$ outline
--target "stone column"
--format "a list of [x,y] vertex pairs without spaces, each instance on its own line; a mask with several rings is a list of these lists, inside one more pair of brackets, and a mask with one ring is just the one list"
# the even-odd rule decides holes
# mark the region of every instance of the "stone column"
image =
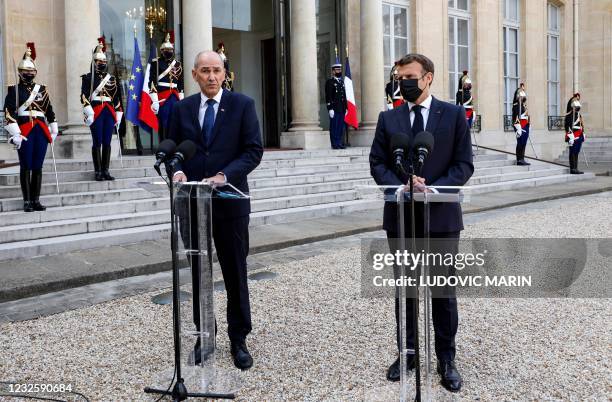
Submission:
[[183,10],[182,14],[183,22],[183,53],[184,79],[185,95],[187,96],[199,92],[200,88],[191,76],[191,72],[196,54],[205,50],[213,50],[212,29],[212,11],[211,0],[183,0],[182,4]]
[[360,129],[351,137],[351,145],[367,146],[371,145],[379,113],[384,109],[384,89],[385,85],[384,78],[383,39],[382,4],[380,0],[361,0],[360,4],[361,8],[360,16],[361,28],[360,40],[361,48],[360,62],[361,66],[361,118]]
[[[99,0],[65,0],[64,5],[65,27],[66,71],[66,91],[67,117],[66,128],[57,139],[54,148],[57,158],[90,158],[91,137],[89,129],[83,122],[82,106],[80,102],[81,84],[81,75],[89,71],[93,50],[97,43],[97,39],[100,35],[100,17]],[[117,149],[118,144],[115,140],[112,145]]]
[[327,132],[322,130],[319,124],[318,112],[319,102],[319,84],[317,80],[316,9],[315,1],[309,0],[291,0],[290,8],[291,28],[290,36],[291,100],[292,119],[289,131],[281,134],[281,147],[309,149],[320,148],[328,148],[330,144]]

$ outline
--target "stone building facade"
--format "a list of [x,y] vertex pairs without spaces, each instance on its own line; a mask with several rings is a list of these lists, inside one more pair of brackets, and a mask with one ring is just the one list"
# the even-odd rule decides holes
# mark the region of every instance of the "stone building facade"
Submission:
[[[80,157],[88,154],[90,142],[87,128],[83,124],[79,99],[80,75],[88,71],[91,52],[99,35],[104,34],[111,46],[111,67],[121,79],[132,68],[134,27],[144,63],[147,59],[150,40],[159,45],[167,28],[175,30],[177,53],[186,66],[186,96],[197,90],[189,71],[195,54],[202,49],[215,49],[218,42],[224,42],[231,69],[236,73],[235,88],[255,99],[265,144],[269,147],[312,148],[329,148],[328,123],[322,88],[337,50],[342,61],[349,57],[361,127],[348,133],[351,145],[370,145],[379,112],[385,109],[384,90],[393,61],[410,51],[428,55],[435,63],[434,96],[452,102],[461,70],[469,70],[474,86],[473,94],[481,128],[473,135],[478,144],[512,151],[515,141],[513,134],[504,130],[513,92],[520,81],[526,84],[532,121],[532,138],[539,157],[555,159],[563,151],[563,132],[555,130],[554,124],[565,112],[565,105],[573,92],[581,92],[587,135],[612,135],[612,0],[125,0],[0,0],[0,94],[3,102],[7,86],[15,82],[13,66],[23,54],[25,42],[36,42],[38,58],[38,81],[48,85],[63,135],[58,138],[55,151],[64,157]],[[142,135],[145,146],[154,150],[155,139],[128,127],[124,146],[134,148],[134,135]],[[15,154],[5,142],[0,147],[0,159],[15,159]],[[145,30],[155,22],[153,38]],[[152,9],[163,10],[163,15],[147,13]]]

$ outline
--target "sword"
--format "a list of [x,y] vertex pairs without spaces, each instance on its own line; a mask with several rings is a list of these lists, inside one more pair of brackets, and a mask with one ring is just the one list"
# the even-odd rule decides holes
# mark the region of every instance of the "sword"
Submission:
[[123,170],[123,167],[124,169],[123,163],[121,146],[121,142],[119,132],[119,128],[118,125],[115,126],[116,130],[115,130],[117,135],[119,146],[120,163]]
[[528,139],[534,154],[536,159],[538,158],[538,157],[533,144],[530,137],[528,137]]
[[56,182],[56,186],[57,194],[60,194],[58,176],[56,162],[56,160],[54,152],[54,141],[52,141],[51,144],[51,150],[53,162],[55,176]]
[[587,160],[586,152],[582,152],[583,157],[587,168],[589,167],[588,158]]

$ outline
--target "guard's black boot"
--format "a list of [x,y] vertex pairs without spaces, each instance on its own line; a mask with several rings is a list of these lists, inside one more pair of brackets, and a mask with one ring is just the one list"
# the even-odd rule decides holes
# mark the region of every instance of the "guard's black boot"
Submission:
[[578,154],[570,154],[570,173],[573,174],[582,174],[585,173],[579,170],[578,169]]
[[104,179],[102,175],[101,168],[101,158],[100,149],[99,147],[96,147],[92,148],[92,158],[94,166],[95,176],[95,180],[98,181],[103,181]]
[[42,180],[42,170],[33,170],[31,176],[31,184],[30,188],[31,194],[31,204],[32,208],[36,211],[45,211],[46,207],[41,204],[39,200],[41,190]]
[[231,354],[234,361],[234,365],[238,368],[242,370],[246,370],[253,366],[253,360],[247,348],[244,340],[240,341],[231,341]]
[[103,145],[102,150],[102,176],[104,180],[115,180],[115,178],[114,177],[110,175],[109,170],[110,160],[111,150],[111,146],[109,145],[107,146]]
[[31,190],[30,186],[31,180],[31,175],[32,171],[30,170],[20,169],[20,182],[24,204],[24,212],[33,212],[34,210],[31,204]]
[[516,149],[517,165],[520,166],[526,166],[530,165],[530,163],[526,162],[524,158],[525,152],[525,146],[519,145],[517,145]]

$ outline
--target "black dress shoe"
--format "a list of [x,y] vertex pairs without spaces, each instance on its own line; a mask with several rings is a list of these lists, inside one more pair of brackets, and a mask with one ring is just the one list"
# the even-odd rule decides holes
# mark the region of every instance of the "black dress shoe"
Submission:
[[441,376],[441,383],[448,391],[453,392],[458,392],[461,388],[462,384],[462,380],[460,375],[455,365],[454,361],[438,361],[437,371]]
[[24,212],[33,212],[34,210],[34,209],[31,202],[29,201],[24,201]]
[[[392,364],[388,369],[387,374],[387,380],[389,381],[396,382],[400,381],[400,358],[398,357]],[[415,367],[415,362],[414,355],[409,355],[407,363],[407,369],[412,371]]]
[[253,364],[253,360],[247,348],[244,340],[242,341],[231,342],[231,353],[234,361],[234,365],[242,370],[249,369]]
[[528,166],[531,164],[527,162],[523,159],[520,160],[518,160],[517,163],[518,166]]

